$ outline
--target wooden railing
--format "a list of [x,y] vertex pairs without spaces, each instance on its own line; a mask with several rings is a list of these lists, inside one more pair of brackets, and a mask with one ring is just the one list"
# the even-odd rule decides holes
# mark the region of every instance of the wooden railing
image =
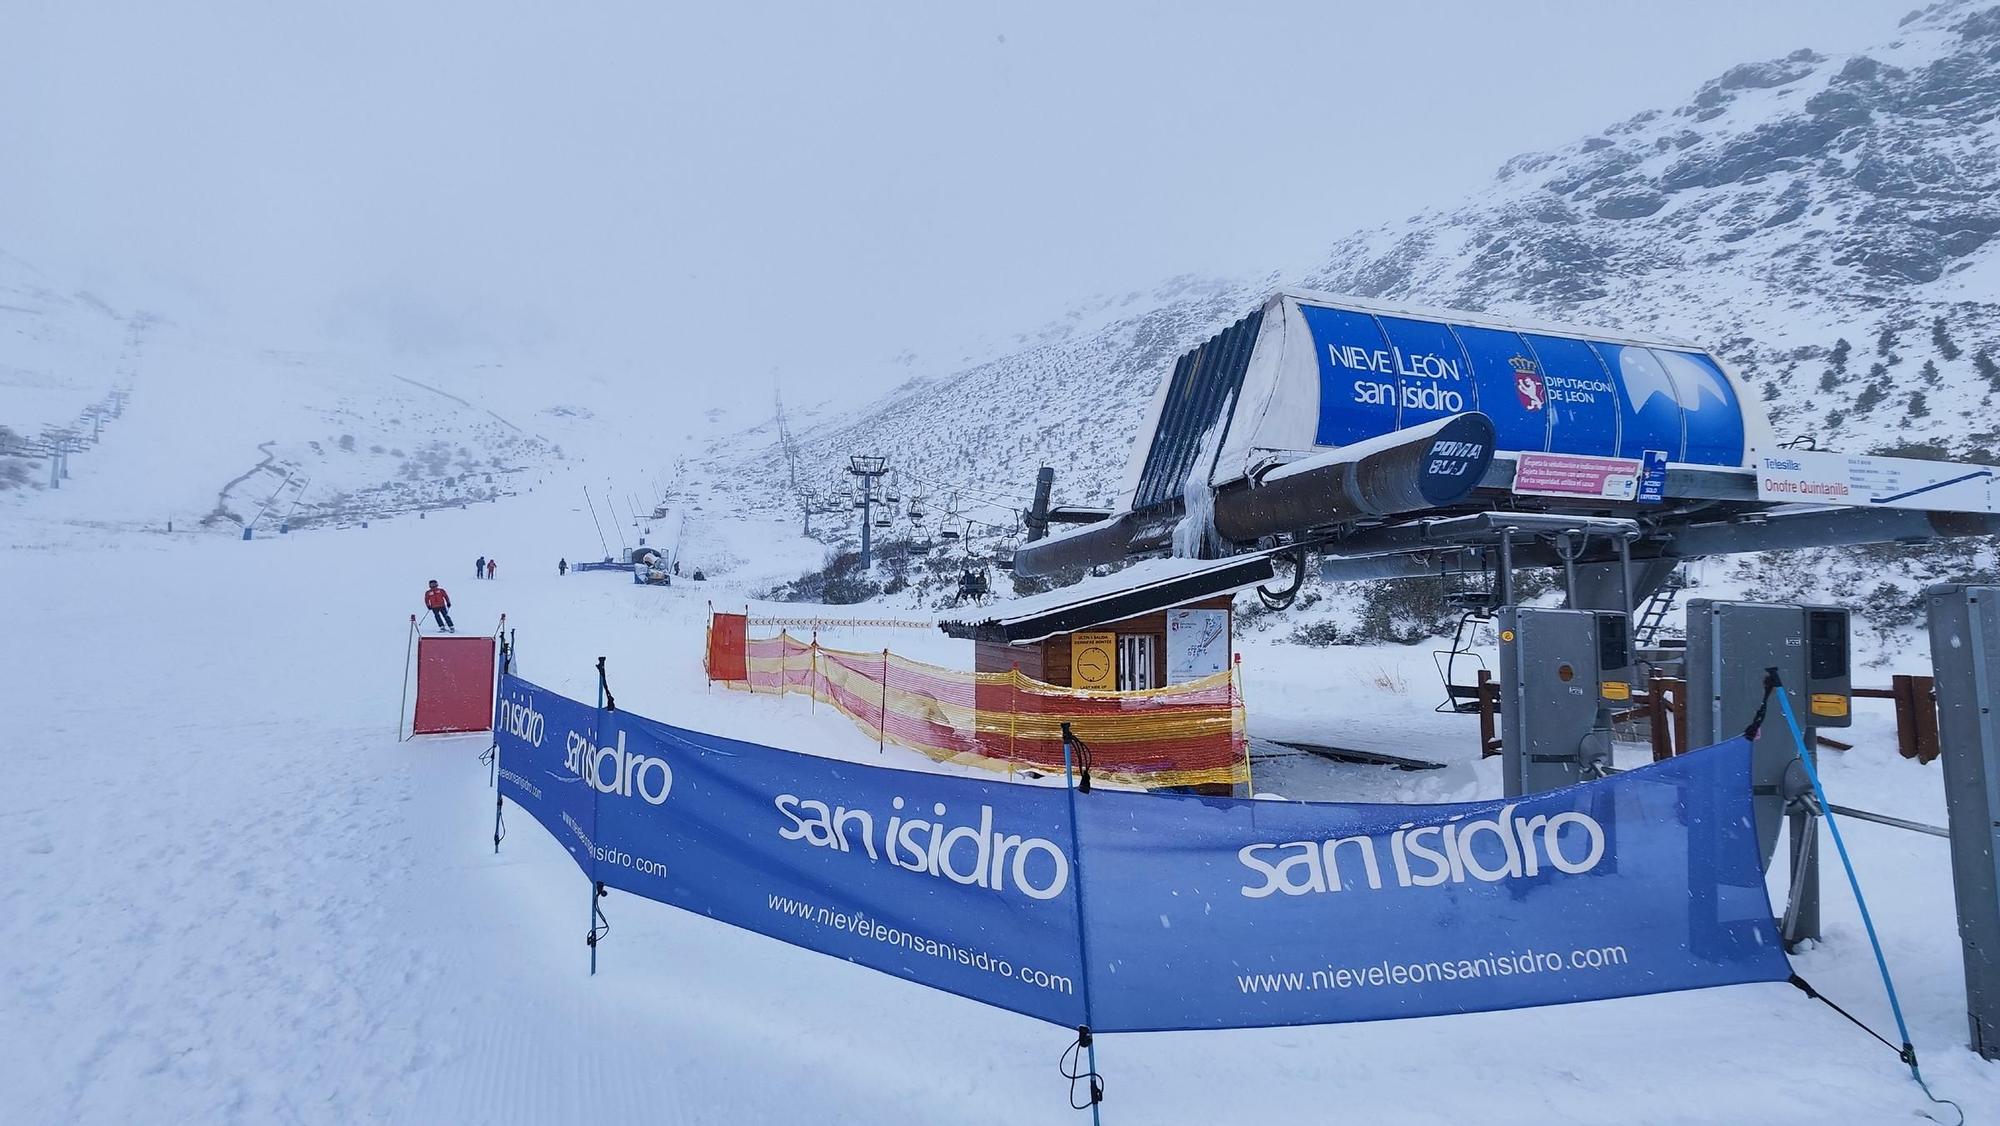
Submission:
[[[1895,674],[1889,688],[1853,688],[1851,695],[1857,699],[1883,699],[1895,702],[1898,755],[1928,765],[1940,752],[1933,677]],[[1644,689],[1634,692],[1630,706],[1613,714],[1614,723],[1645,722],[1654,762],[1662,761],[1688,750],[1688,687],[1684,678],[1650,676]],[[1481,669],[1476,684],[1482,758],[1502,754],[1502,742],[1499,732],[1500,696],[1498,679]],[[1821,736],[1817,739],[1821,746],[1840,751],[1852,750],[1852,744]]]

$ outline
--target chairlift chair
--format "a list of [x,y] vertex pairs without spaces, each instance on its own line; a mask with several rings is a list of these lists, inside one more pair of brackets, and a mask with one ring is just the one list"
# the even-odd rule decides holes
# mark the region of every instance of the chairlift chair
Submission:
[[986,598],[990,596],[990,582],[983,567],[977,571],[967,568],[960,576],[957,593],[954,604],[961,603],[968,599],[983,603]]
[[1480,672],[1489,670],[1483,658],[1473,647],[1472,643],[1477,634],[1477,624],[1492,619],[1492,611],[1469,607],[1460,615],[1450,648],[1432,651],[1432,656],[1446,693],[1446,699],[1435,710],[1441,713],[1473,713],[1479,710],[1479,689],[1476,677],[1469,683],[1455,680],[1455,672],[1459,662],[1469,659]]
[[[1450,648],[1432,651],[1433,660],[1445,690],[1445,700],[1435,710],[1442,713],[1474,713],[1480,709],[1479,688],[1476,677],[1470,682],[1460,682],[1455,676],[1458,665],[1468,659],[1476,666],[1476,671],[1488,671],[1488,665],[1474,647],[1478,624],[1491,621],[1497,612],[1499,600],[1497,577],[1492,575],[1482,554],[1479,575],[1483,582],[1472,590],[1446,590],[1444,597],[1446,604],[1461,610]],[[1448,588],[1454,575],[1469,573],[1464,571],[1440,571],[1439,578]]]

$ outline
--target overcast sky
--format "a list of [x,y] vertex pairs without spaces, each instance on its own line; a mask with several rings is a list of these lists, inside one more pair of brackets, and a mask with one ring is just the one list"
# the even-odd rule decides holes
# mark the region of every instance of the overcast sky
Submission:
[[697,384],[841,377],[910,347],[946,355],[954,338],[1030,330],[1082,296],[1135,289],[1182,272],[1253,272],[1303,259],[1337,235],[1476,191],[1508,155],[1563,144],[1645,108],[1674,105],[1727,66],[1810,46],[1834,53],[1888,40],[1909,4],[1836,0],[1532,4],[818,3],[793,5],[395,0],[185,3],[0,0],[0,248],[119,293],[185,289],[215,315],[301,338],[329,334],[419,351],[477,340],[660,357],[661,373]]

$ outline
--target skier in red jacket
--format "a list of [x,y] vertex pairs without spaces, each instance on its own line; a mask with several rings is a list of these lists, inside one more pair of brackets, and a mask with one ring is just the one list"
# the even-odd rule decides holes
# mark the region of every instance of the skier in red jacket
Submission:
[[424,593],[424,604],[432,612],[441,631],[455,634],[455,626],[449,613],[451,603],[447,591],[440,586],[437,580],[429,580],[428,587]]

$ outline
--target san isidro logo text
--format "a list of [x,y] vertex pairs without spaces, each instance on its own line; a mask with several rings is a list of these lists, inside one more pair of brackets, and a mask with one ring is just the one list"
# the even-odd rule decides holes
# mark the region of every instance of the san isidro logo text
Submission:
[[671,768],[664,759],[626,751],[624,730],[619,730],[615,746],[596,747],[587,737],[573,731],[567,735],[565,767],[579,775],[587,785],[601,793],[625,797],[637,796],[650,804],[659,805],[666,801],[673,781]]
[[[673,782],[672,769],[664,759],[626,751],[625,732],[619,731],[615,746],[598,747],[586,735],[570,730],[565,737],[565,769],[601,793],[625,797],[636,796],[654,806],[665,803]],[[500,705],[500,727],[507,734],[538,748],[544,743],[545,719],[534,707],[532,697],[525,701],[502,698]]]
[[[1488,883],[1537,876],[1545,866],[1570,876],[1591,871],[1603,859],[1606,843],[1605,829],[1590,815],[1579,811],[1515,818],[1516,803],[1509,803],[1494,816],[1395,830],[1386,841],[1389,865],[1381,863],[1382,842],[1376,836],[1360,835],[1315,841],[1251,844],[1238,850],[1238,861],[1260,879],[1240,886],[1242,896],[1256,900],[1278,893],[1290,896],[1358,889],[1364,881],[1369,889],[1382,889],[1387,874],[1401,887],[1428,887],[1471,880]],[[1344,876],[1340,866],[1343,855],[1349,866]]]
[[500,724],[503,731],[514,737],[537,747],[542,743],[545,725],[543,716],[534,708],[532,698],[522,702],[502,697],[500,704]]
[[916,810],[904,815],[904,798],[892,798],[892,812],[878,837],[876,816],[869,811],[781,793],[773,804],[789,823],[778,831],[781,838],[844,852],[861,851],[872,861],[886,860],[894,867],[963,885],[1005,892],[1011,887],[1036,900],[1049,900],[1063,893],[1071,869],[1067,857],[1055,843],[1042,837],[1025,837],[994,830],[994,809],[982,804],[976,825],[948,823],[945,803],[932,804],[932,821]]

